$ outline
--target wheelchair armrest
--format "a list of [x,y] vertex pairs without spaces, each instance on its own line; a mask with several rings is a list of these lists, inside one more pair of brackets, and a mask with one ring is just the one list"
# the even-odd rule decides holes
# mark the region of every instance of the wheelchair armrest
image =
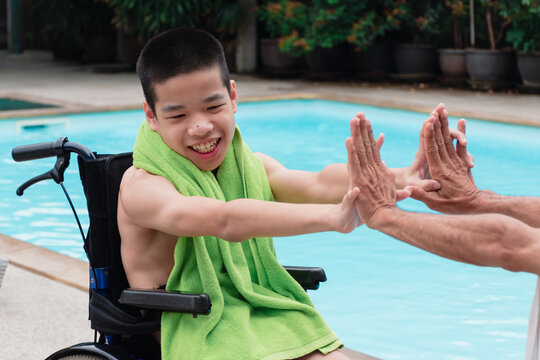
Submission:
[[189,294],[178,292],[173,292],[162,289],[134,289],[130,288],[122,291],[119,301],[119,303],[132,306],[143,309],[154,309],[164,311],[168,311],[206,315],[210,313],[211,303],[208,294]]
[[319,282],[325,282],[327,279],[323,268],[319,267],[290,266],[283,266],[294,279],[306,290],[315,290],[319,288]]

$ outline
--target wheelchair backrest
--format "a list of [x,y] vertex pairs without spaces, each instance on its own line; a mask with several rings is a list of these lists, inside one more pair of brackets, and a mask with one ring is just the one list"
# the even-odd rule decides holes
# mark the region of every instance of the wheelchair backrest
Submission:
[[[122,290],[129,287],[121,260],[120,249],[120,237],[117,222],[117,210],[119,187],[123,174],[132,164],[132,152],[112,155],[96,155],[96,160],[84,160],[78,157],[80,176],[87,202],[90,224],[84,247],[91,263],[98,276],[98,291],[108,287],[105,292],[108,298],[116,304]],[[106,273],[108,280],[102,281],[99,273]]]

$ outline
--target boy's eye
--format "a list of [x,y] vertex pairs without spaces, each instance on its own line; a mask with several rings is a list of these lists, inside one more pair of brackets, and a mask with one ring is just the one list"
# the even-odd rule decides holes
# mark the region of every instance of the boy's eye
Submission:
[[176,119],[180,118],[185,117],[185,114],[179,114],[177,115],[176,115],[168,117],[168,118],[172,119]]
[[226,104],[220,104],[218,105],[212,106],[207,109],[210,110],[214,110],[218,109]]

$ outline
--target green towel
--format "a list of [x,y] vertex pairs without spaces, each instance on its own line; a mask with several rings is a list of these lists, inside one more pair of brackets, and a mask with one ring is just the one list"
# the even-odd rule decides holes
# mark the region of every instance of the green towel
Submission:
[[[174,252],[175,264],[167,283],[166,289],[196,293],[208,293],[212,303],[211,314],[194,318],[189,314],[166,312],[162,314],[161,339],[162,359],[236,359],[292,359],[319,349],[325,354],[343,345],[317,311],[304,290],[283,268],[277,260],[272,238],[264,237],[256,238],[240,243],[233,243],[211,236],[197,237],[179,237]],[[203,196],[226,201],[241,198],[248,198],[272,201],[273,197],[262,163],[243,142],[238,127],[226,155],[215,176],[212,172],[200,170],[191,162],[169,148],[157,132],[153,132],[145,121],[140,128],[134,148],[134,166],[168,179],[180,193],[186,196]]]

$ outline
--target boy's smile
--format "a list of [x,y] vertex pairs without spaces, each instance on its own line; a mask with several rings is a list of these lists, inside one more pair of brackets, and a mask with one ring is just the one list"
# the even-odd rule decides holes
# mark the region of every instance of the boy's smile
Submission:
[[144,109],[150,128],[159,133],[167,145],[176,152],[193,162],[199,169],[209,171],[216,169],[222,163],[235,132],[234,114],[237,109],[237,95],[234,81],[231,81],[230,96],[222,81],[220,69],[216,66],[208,69],[199,70],[175,76],[163,82],[154,84],[154,90],[156,95],[155,114],[145,101]]

